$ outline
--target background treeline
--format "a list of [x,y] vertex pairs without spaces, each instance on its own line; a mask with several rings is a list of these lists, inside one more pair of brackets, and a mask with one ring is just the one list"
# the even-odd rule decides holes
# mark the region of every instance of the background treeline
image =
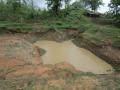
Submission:
[[[69,15],[70,11],[74,8],[74,10],[79,9],[84,10],[88,9],[86,10],[93,10],[91,11],[96,12],[100,5],[104,5],[103,4],[102,0],[75,0],[77,1],[72,4],[72,5],[70,4],[71,0],[45,0],[48,7],[47,6],[47,10],[42,10],[38,7],[36,6],[34,1],[36,0],[0,0],[0,20],[10,20],[19,22],[23,22],[23,21],[32,19],[35,20],[35,19],[37,20],[43,18],[54,16],[64,16],[64,17],[68,15]],[[115,20],[115,24],[119,25],[120,21],[120,0],[111,0],[110,5],[109,3],[110,10],[110,12],[109,10],[107,17],[108,15],[111,19]]]
[[35,7],[34,4],[33,0],[0,0],[0,20],[9,20],[21,22],[23,20],[34,19],[36,15],[40,14],[39,13],[39,9],[36,9],[36,5]]

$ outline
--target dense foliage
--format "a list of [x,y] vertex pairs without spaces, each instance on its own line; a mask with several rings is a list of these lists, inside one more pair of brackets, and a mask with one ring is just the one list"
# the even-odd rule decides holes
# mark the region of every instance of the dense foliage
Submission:
[[1,0],[0,3],[0,13],[1,11],[0,16],[0,20],[9,20],[22,22],[26,19],[34,19],[34,17],[36,17],[38,13],[37,14],[37,10],[34,9],[37,7],[33,6],[33,0]]
[[118,26],[120,27],[119,24],[120,26],[120,0],[111,0],[111,4],[110,2],[109,6],[111,9],[111,11],[110,11],[112,15],[112,19],[113,18],[115,22],[114,23]]
[[48,10],[52,11],[53,14],[57,16],[58,15],[63,4],[64,2],[65,4],[65,8],[68,9],[69,5],[71,0],[46,0],[47,2]]
[[95,11],[101,6],[99,5],[103,5],[103,4],[102,0],[80,0],[81,3],[82,1],[82,5],[85,5],[83,6],[94,11]]
[[[71,4],[70,3],[71,0],[45,0],[48,7],[48,9],[44,9],[44,10],[37,7],[35,1],[33,0],[0,0],[0,19],[1,23],[0,27],[10,26],[11,24],[11,23],[9,22],[15,23],[13,22],[22,23],[30,23],[36,22],[42,24],[41,28],[42,27],[51,28],[63,28],[61,29],[71,28],[78,29],[84,27],[89,26],[88,23],[88,22],[91,24],[89,21],[89,19],[82,14],[87,10],[85,9],[96,11],[101,4],[102,6],[102,0],[78,0]],[[111,0],[111,4],[110,4],[112,15],[114,17],[110,18],[111,19],[115,18],[113,19],[117,21],[115,23],[119,24],[120,17],[119,12],[120,9],[119,4],[119,0]],[[6,23],[1,21],[7,21],[7,24]],[[8,25],[9,23],[10,23],[10,25]],[[15,25],[11,25],[13,26],[15,26]],[[93,13],[94,15],[94,12]],[[104,18],[103,19],[104,21]]]

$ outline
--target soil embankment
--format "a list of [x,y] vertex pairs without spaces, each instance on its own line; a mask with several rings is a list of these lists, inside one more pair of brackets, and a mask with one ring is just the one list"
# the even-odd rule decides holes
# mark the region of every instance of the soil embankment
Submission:
[[115,67],[119,66],[120,62],[120,50],[117,48],[115,48],[109,45],[99,45],[94,42],[91,40],[91,41],[85,38],[81,38],[80,40],[82,41],[78,42],[74,41],[78,47],[79,46],[85,48],[89,50],[93,53],[97,55],[99,57],[103,59],[107,62],[114,66]]
[[10,64],[11,62],[11,65],[16,65],[22,63],[20,62],[24,62],[32,64],[40,64],[40,60],[39,53],[37,50],[37,48],[33,46],[33,45],[21,38],[20,38],[13,36],[9,35],[11,34],[7,34],[5,35],[1,35],[0,38],[0,63],[1,61],[0,66],[4,65],[2,66],[4,66],[5,62],[7,65],[7,63]]

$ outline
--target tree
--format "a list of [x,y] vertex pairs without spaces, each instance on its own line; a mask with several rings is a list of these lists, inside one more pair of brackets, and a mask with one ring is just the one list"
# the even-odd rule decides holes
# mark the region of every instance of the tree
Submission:
[[70,1],[72,0],[64,0],[65,4],[65,8],[68,8],[70,4]]
[[36,0],[0,0],[0,20],[8,20],[12,21],[23,22],[23,20],[33,19],[36,18],[37,13],[38,15],[38,10],[36,8],[35,3],[34,5],[35,1]]
[[62,7],[62,1],[64,0],[45,0],[47,1],[48,9],[52,11],[55,15],[58,15],[60,10],[61,5]]
[[0,0],[0,20],[4,20],[4,18],[5,18],[7,13],[6,12],[6,8],[5,4],[3,0]]
[[100,5],[104,5],[103,4],[102,0],[81,0],[86,8],[89,8],[95,12],[99,7]]
[[75,1],[72,5],[73,7],[78,9],[80,8],[84,9],[82,8],[86,9],[86,4],[85,6],[86,2],[83,0],[79,0]]
[[119,27],[120,21],[120,0],[111,0],[110,4],[109,5],[110,9],[111,8],[110,12],[111,12],[116,25],[118,25]]
[[33,20],[35,18],[34,15],[35,17],[34,13],[35,15],[35,10],[34,1],[32,0],[30,0],[30,4],[31,10],[30,16]]
[[69,15],[70,9],[70,1],[72,0],[63,0],[64,4],[65,3],[64,16],[65,16]]
[[7,0],[6,6],[7,6],[9,12],[10,10],[10,13],[16,14],[20,14],[21,10],[21,0]]

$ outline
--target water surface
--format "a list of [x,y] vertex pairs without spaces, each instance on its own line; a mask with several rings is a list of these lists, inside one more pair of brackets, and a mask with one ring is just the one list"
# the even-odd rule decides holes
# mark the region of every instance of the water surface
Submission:
[[54,64],[66,61],[67,62],[71,64],[78,70],[85,72],[91,72],[97,74],[106,74],[113,73],[113,69],[111,65],[107,63],[103,60],[98,57],[89,51],[83,48],[80,48],[73,44],[71,40],[62,42],[63,43],[54,42],[56,41],[50,41],[45,40],[41,41],[38,41],[34,44],[41,48],[45,50],[46,50],[46,52],[42,57],[43,63],[46,64]]

